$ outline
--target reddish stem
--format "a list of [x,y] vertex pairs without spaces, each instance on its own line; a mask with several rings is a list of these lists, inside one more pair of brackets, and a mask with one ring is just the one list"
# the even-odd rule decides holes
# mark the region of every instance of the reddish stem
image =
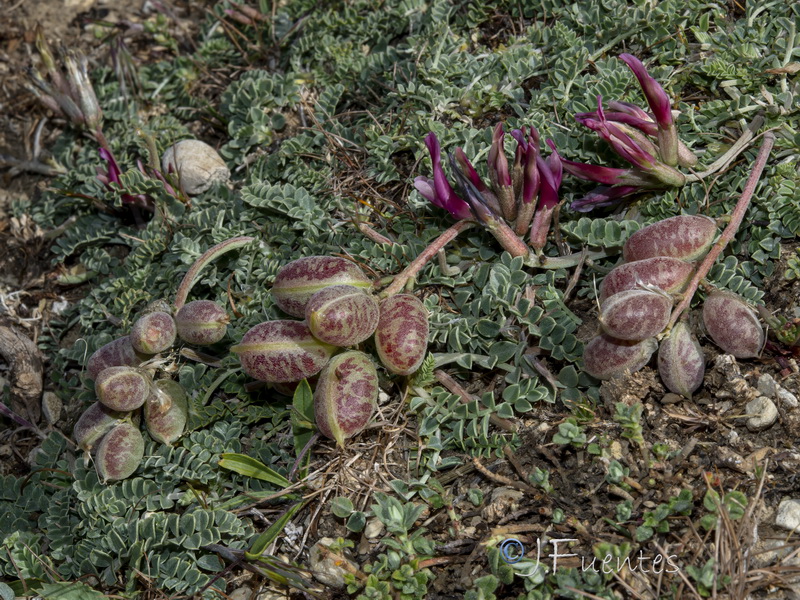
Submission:
[[754,192],[765,166],[775,141],[774,133],[766,132],[751,173],[746,182],[744,188],[731,216],[730,222],[720,237],[710,250],[696,271],[685,292],[682,300],[672,313],[667,329],[671,329],[679,319],[681,315],[689,306],[700,282],[708,273],[717,259],[729,242],[733,239],[741,224]]
[[457,222],[446,230],[435,240],[413,261],[408,266],[404,271],[395,277],[393,282],[379,295],[385,298],[401,292],[409,280],[416,276],[428,261],[436,255],[441,248],[451,241],[461,232],[475,225],[474,221],[465,219]]

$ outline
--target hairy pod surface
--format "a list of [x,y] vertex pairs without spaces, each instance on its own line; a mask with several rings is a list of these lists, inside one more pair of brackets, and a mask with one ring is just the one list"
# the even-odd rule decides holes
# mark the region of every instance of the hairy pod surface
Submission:
[[715,220],[705,216],[681,215],[662,220],[645,227],[630,236],[623,246],[623,257],[626,262],[631,262],[656,257],[671,257],[688,261],[696,260],[706,254],[717,235],[718,230]]
[[377,352],[381,362],[390,372],[401,375],[408,375],[416,371],[424,360],[427,349],[429,330],[429,319],[427,309],[415,296],[402,294],[392,296],[382,301],[379,307],[380,315],[378,326],[375,332],[375,343]]
[[165,351],[174,345],[177,331],[175,322],[172,316],[165,312],[157,311],[148,313],[138,318],[131,329],[130,338],[131,345],[138,352],[150,355]]
[[715,291],[705,298],[703,309],[703,321],[707,332],[716,345],[720,347],[723,351],[739,359],[758,357],[765,343],[764,331],[755,312],[741,296],[727,291]]
[[114,340],[106,344],[94,352],[89,358],[87,362],[87,374],[90,379],[95,380],[101,371],[109,367],[116,366],[129,366],[134,367],[139,365],[148,358],[147,356],[136,352],[131,343],[129,335]]
[[673,301],[671,297],[660,290],[637,288],[622,291],[609,297],[602,303],[600,311],[600,321],[604,330],[612,337],[622,340],[641,340],[655,336],[665,329],[668,323],[673,305]]
[[86,451],[92,451],[99,440],[113,427],[124,419],[127,413],[118,411],[114,411],[108,408],[99,402],[95,402],[81,414],[73,429],[73,437],[78,447]]
[[95,391],[99,401],[108,408],[117,411],[132,411],[142,406],[150,394],[151,377],[143,371],[132,367],[118,366],[120,367],[109,367],[100,372],[95,381]]
[[104,482],[122,480],[133,474],[141,462],[144,455],[144,440],[139,428],[128,422],[122,422],[111,429],[101,440],[97,446],[97,451],[95,457],[95,464],[100,479]]
[[180,384],[173,380],[156,380],[154,388],[144,406],[144,418],[146,429],[153,439],[167,445],[171,445],[183,434],[188,418],[188,396]]
[[178,337],[185,342],[197,345],[209,345],[220,341],[225,335],[230,319],[225,310],[218,304],[209,300],[196,300],[186,304],[176,313],[175,320]]
[[599,299],[601,303],[607,298],[624,290],[636,288],[639,284],[651,285],[659,288],[670,294],[680,293],[688,283],[694,270],[693,264],[671,257],[655,257],[633,262],[625,263],[617,266],[608,273],[601,284],[599,292]]
[[329,360],[336,348],[315,338],[304,321],[277,320],[258,324],[244,335],[240,344],[231,348],[231,352],[238,353],[244,372],[255,379],[271,383],[284,383],[300,381],[318,373]]
[[305,314],[306,320],[313,335],[321,341],[340,347],[353,346],[369,338],[376,330],[379,319],[379,307],[375,298],[362,289],[347,285],[338,285],[325,288],[313,294],[306,306]]
[[658,371],[666,387],[672,392],[691,399],[692,395],[702,384],[705,370],[705,358],[699,343],[687,324],[683,322],[679,322],[673,327],[668,336],[661,341],[657,359]]
[[344,440],[353,436],[365,428],[373,414],[376,406],[378,394],[378,375],[374,364],[368,355],[358,351],[348,351],[334,357],[322,371],[314,392],[314,406],[316,423],[321,433],[327,437],[335,440],[340,447],[344,447]]
[[312,295],[324,288],[336,285],[348,285],[366,290],[371,288],[371,282],[359,267],[346,259],[327,256],[311,256],[289,262],[278,271],[272,289],[273,298],[278,307],[289,315],[302,318],[305,316],[305,307]]
[[604,333],[594,338],[587,343],[584,349],[584,370],[592,376],[598,379],[605,380],[624,375],[627,372],[636,372],[646,365],[657,348],[658,344],[655,338],[649,338],[638,342],[621,340],[616,339]]

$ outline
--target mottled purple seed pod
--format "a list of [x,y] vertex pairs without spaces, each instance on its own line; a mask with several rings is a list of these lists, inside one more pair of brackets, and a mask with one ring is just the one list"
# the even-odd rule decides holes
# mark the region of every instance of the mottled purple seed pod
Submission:
[[273,383],[284,383],[300,381],[318,373],[329,360],[336,348],[315,338],[304,321],[277,320],[258,324],[244,335],[240,344],[231,348],[231,352],[238,354],[245,373],[257,380]]
[[349,351],[334,357],[322,371],[314,392],[314,405],[316,424],[323,435],[336,441],[339,447],[344,447],[344,440],[357,434],[365,428],[373,414],[376,406],[378,394],[378,375],[374,364],[368,355],[358,351]]
[[624,290],[635,288],[640,284],[651,285],[659,288],[670,294],[680,293],[688,283],[695,268],[693,264],[672,257],[655,257],[619,265],[606,275],[600,287],[599,294],[599,299],[601,303],[607,298]]
[[137,352],[152,355],[169,349],[174,343],[177,331],[175,322],[172,316],[165,312],[156,311],[144,315],[137,319],[131,330],[130,337],[131,344]]
[[272,294],[276,305],[289,315],[304,318],[306,305],[313,294],[324,288],[336,285],[348,285],[367,290],[373,286],[371,282],[357,265],[343,258],[324,256],[311,256],[289,262],[278,271],[272,289]]
[[171,380],[158,380],[144,405],[144,418],[146,429],[153,439],[167,445],[173,444],[184,432],[188,418],[188,398],[186,392],[179,383]]
[[648,363],[652,355],[656,351],[658,344],[655,338],[649,338],[639,342],[620,340],[614,338],[606,334],[601,334],[588,342],[584,349],[584,371],[598,379],[605,380],[621,376],[628,372],[632,373],[638,371]]
[[739,359],[758,357],[765,343],[764,331],[755,312],[741,296],[728,291],[715,291],[706,298],[703,307],[703,321],[707,332],[716,345],[720,347],[723,351]]
[[666,338],[661,341],[657,357],[658,371],[667,389],[674,393],[691,399],[693,392],[699,388],[703,381],[705,369],[705,358],[699,343],[687,324],[679,321],[672,329]]
[[655,336],[663,331],[668,324],[673,304],[673,298],[657,288],[648,287],[624,290],[606,299],[601,306],[599,319],[605,332],[616,339],[625,340],[641,340]]
[[100,479],[104,482],[122,480],[133,474],[141,462],[144,455],[144,440],[139,428],[128,422],[122,422],[110,430],[101,440],[97,446],[97,451],[95,457],[95,465]]
[[132,411],[142,406],[150,394],[151,378],[145,371],[130,367],[118,366],[120,367],[109,367],[100,372],[95,381],[95,391],[99,401],[104,405],[112,410],[119,411]]
[[425,357],[429,333],[429,322],[428,313],[422,302],[412,295],[394,295],[382,301],[379,307],[380,315],[378,326],[375,333],[375,343],[377,352],[381,362],[390,372],[401,375],[409,375],[418,369]]
[[224,309],[216,303],[208,300],[196,300],[186,304],[177,312],[175,319],[177,330],[177,335],[185,342],[197,345],[209,345],[218,342],[225,336],[227,325],[230,321],[229,317]]
[[125,336],[114,340],[106,344],[94,352],[89,358],[87,362],[87,375],[91,380],[95,380],[100,372],[108,367],[117,366],[129,366],[134,367],[139,365],[150,357],[136,352],[131,343],[129,336]]
[[645,227],[630,236],[623,246],[623,257],[626,262],[631,262],[656,257],[671,257],[688,261],[696,260],[706,254],[717,235],[718,230],[715,220],[705,216],[681,215],[662,220]]
[[379,317],[379,308],[376,299],[362,289],[347,285],[338,285],[325,288],[313,294],[306,306],[305,317],[311,331],[317,339],[339,347],[353,346],[369,338],[377,328]]
[[78,447],[85,451],[89,452],[93,450],[96,444],[110,429],[123,420],[128,413],[124,412],[114,411],[106,407],[101,402],[95,402],[81,414],[73,429],[73,437]]

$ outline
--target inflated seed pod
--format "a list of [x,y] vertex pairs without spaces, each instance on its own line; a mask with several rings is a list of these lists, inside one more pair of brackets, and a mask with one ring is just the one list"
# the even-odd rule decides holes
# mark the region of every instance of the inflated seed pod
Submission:
[[624,375],[627,372],[636,372],[646,365],[657,348],[658,344],[655,338],[649,338],[638,342],[621,340],[616,339],[604,333],[594,338],[587,343],[584,349],[584,370],[589,374],[598,379],[605,380]]
[[312,333],[317,339],[339,347],[353,346],[369,338],[375,332],[379,319],[378,301],[362,289],[347,285],[338,285],[325,288],[317,292],[310,298],[305,311],[305,318]]
[[662,220],[645,227],[630,236],[623,246],[623,257],[626,262],[631,262],[654,257],[671,257],[688,261],[693,261],[705,255],[716,237],[718,232],[715,220],[705,216],[681,215]]
[[144,405],[144,418],[146,429],[153,439],[167,445],[174,443],[183,434],[188,418],[188,400],[186,392],[179,383],[171,380],[158,380]]
[[241,343],[231,348],[231,352],[239,355],[244,372],[255,379],[271,383],[284,383],[300,381],[318,373],[329,360],[336,348],[315,338],[304,321],[277,320],[259,324],[252,328],[243,336]]
[[603,328],[610,336],[622,340],[641,340],[655,336],[667,326],[673,305],[673,298],[657,288],[647,287],[624,290],[607,298],[601,305],[599,319]]
[[289,315],[302,318],[305,316],[305,307],[312,295],[324,288],[336,285],[348,285],[367,290],[372,286],[371,282],[357,265],[342,258],[326,256],[311,256],[289,262],[278,271],[272,289],[272,294],[276,305]]
[[199,194],[207,190],[216,182],[226,183],[230,177],[230,172],[226,164],[213,147],[199,140],[188,139],[177,142],[166,150],[162,158],[162,167],[165,173],[174,172],[179,178],[181,186],[187,194],[193,195]]
[[117,411],[132,411],[142,406],[150,394],[151,378],[145,371],[131,367],[118,366],[120,367],[109,367],[100,372],[95,381],[95,391],[99,401],[108,408]]
[[165,351],[173,346],[177,333],[176,324],[172,316],[166,312],[156,311],[145,314],[136,320],[131,330],[130,337],[131,344],[137,352],[150,355]]
[[680,293],[688,283],[694,270],[693,264],[671,257],[655,257],[618,265],[604,278],[599,291],[599,299],[601,303],[607,298],[621,291],[634,288],[639,284],[652,285],[661,289],[670,294]]
[[720,347],[723,351],[737,358],[751,358],[759,356],[764,345],[765,341],[764,331],[755,312],[741,296],[728,291],[715,291],[705,299],[703,307],[703,321],[707,332],[716,345]]
[[368,355],[358,351],[349,351],[334,357],[322,371],[314,392],[314,406],[316,423],[321,433],[327,437],[335,440],[340,447],[344,447],[344,440],[362,431],[367,425],[375,410],[378,394],[378,375],[374,364]]
[[693,392],[702,385],[705,369],[705,358],[699,343],[687,324],[683,322],[679,322],[673,327],[668,336],[661,341],[657,357],[658,371],[667,389],[674,393],[691,399]]
[[217,303],[207,300],[195,300],[184,305],[175,315],[177,334],[183,341],[197,345],[208,345],[216,343],[224,337],[230,320],[225,310]]
[[426,355],[429,331],[428,313],[422,302],[412,295],[393,295],[382,301],[379,307],[380,316],[374,339],[377,353],[382,363],[390,372],[401,375],[409,375],[418,369]]
[[93,450],[96,444],[110,429],[123,420],[128,413],[111,410],[99,402],[95,402],[81,414],[73,429],[73,437],[78,447],[88,452]]
[[144,440],[139,428],[128,422],[122,422],[113,427],[98,443],[95,458],[96,469],[100,478],[104,482],[122,480],[133,474],[141,462],[144,455]]
[[106,344],[94,352],[89,358],[87,362],[87,373],[89,378],[93,380],[96,379],[99,373],[106,368],[114,366],[138,366],[150,357],[136,352],[131,343],[129,336],[125,336],[114,340]]

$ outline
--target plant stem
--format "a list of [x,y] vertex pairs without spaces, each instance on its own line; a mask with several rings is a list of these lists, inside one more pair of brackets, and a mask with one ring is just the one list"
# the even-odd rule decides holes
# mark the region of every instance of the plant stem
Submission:
[[685,184],[696,182],[701,180],[724,169],[745,149],[756,133],[763,125],[765,120],[762,115],[757,115],[736,142],[721,156],[704,171],[686,176]]
[[671,329],[684,311],[688,308],[700,282],[708,273],[715,262],[728,243],[733,239],[741,224],[775,141],[775,136],[770,132],[766,132],[751,173],[746,182],[741,195],[735,207],[728,225],[720,237],[712,247],[696,271],[685,292],[682,300],[672,313],[667,329]]
[[451,241],[461,232],[475,225],[474,221],[468,219],[464,219],[457,222],[442,233],[439,237],[426,247],[420,255],[413,261],[408,266],[404,271],[395,277],[393,282],[379,295],[384,298],[394,295],[402,291],[408,281],[417,275],[428,261],[435,256],[441,248]]
[[584,260],[595,260],[609,256],[611,254],[603,250],[604,251],[580,252],[565,256],[549,257],[531,252],[525,259],[525,264],[534,268],[549,269],[554,269],[571,268],[576,266]]
[[[467,404],[475,398],[470,394],[453,378],[447,373],[438,368],[434,373],[435,378],[449,391],[459,397],[462,403]],[[493,412],[490,416],[490,422],[496,426],[506,431],[513,432],[518,431],[519,427],[513,422],[507,419],[500,417]]]
[[253,241],[253,237],[243,236],[226,240],[212,247],[199,257],[186,273],[178,288],[174,305],[176,311],[180,310],[183,306],[192,288],[196,282],[202,269],[209,263],[221,255],[231,250],[239,248]]

